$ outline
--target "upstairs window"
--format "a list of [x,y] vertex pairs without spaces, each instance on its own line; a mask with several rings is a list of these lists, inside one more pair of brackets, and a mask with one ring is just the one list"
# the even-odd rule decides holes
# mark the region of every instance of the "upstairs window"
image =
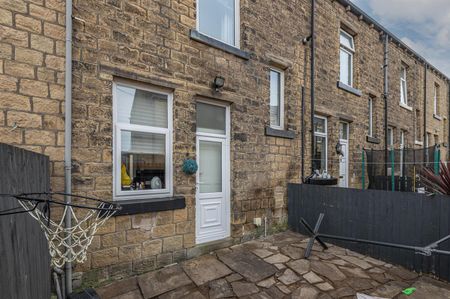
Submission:
[[401,68],[400,77],[400,104],[406,106],[408,106],[407,86],[407,67],[403,65]]
[[270,126],[277,129],[284,129],[284,73],[280,71],[274,70],[270,70]]
[[415,116],[415,127],[414,125],[415,131],[415,143],[420,145],[422,137],[421,130],[421,114],[419,109],[416,109]]
[[340,81],[345,84],[352,87],[353,85],[353,56],[355,51],[354,42],[353,36],[343,30],[340,30]]
[[113,114],[114,118],[114,198],[126,199],[168,196],[172,196],[172,155],[172,145],[171,141],[172,127],[171,109],[172,105],[172,95],[142,86],[119,83],[115,83],[113,96],[114,106]]
[[369,97],[368,103],[368,107],[369,125],[368,136],[370,137],[374,137],[374,125],[373,108],[373,101],[374,101],[372,97]]
[[440,88],[438,84],[435,84],[434,87],[434,116],[438,116],[439,118],[439,102],[440,92]]
[[239,47],[239,0],[197,0],[197,30],[202,33],[208,36],[235,47]]

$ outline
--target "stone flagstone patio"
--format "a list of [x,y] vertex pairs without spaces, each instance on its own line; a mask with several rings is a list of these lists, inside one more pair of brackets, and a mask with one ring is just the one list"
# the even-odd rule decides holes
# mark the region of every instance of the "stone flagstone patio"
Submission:
[[[325,251],[315,244],[311,257],[307,260],[303,259],[303,254],[307,241],[306,237],[292,232],[284,232],[269,237],[263,240],[257,240],[219,250],[203,256],[135,277],[115,282],[96,290],[100,297],[106,299],[138,299],[159,298],[164,299],[187,298],[197,299],[208,298],[299,298],[304,299],[355,298],[357,293],[361,293],[384,298],[438,299],[450,298],[450,283],[442,282],[425,275],[421,275],[333,245]],[[401,290],[413,286],[418,290],[410,296],[402,295]]]

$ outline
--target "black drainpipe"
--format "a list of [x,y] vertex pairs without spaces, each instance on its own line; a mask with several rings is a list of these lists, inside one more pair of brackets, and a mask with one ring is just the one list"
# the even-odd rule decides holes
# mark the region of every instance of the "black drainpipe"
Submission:
[[302,104],[301,113],[301,177],[300,181],[304,183],[304,160],[305,162],[304,156],[305,134],[304,130],[305,126],[304,120],[305,108],[305,89],[303,85],[301,88],[301,106]]
[[448,98],[447,109],[448,107],[448,118],[447,122],[448,128],[447,134],[448,139],[447,144],[447,161],[449,161],[450,159],[450,80],[447,80]]
[[383,65],[384,73],[384,89],[383,93],[384,101],[384,118],[385,140],[385,166],[384,164],[385,171],[385,175],[388,176],[388,171],[387,167],[388,161],[388,142],[389,138],[388,133],[388,90],[389,86],[388,75],[388,60],[389,48],[388,50],[389,44],[389,36],[385,32],[384,37],[384,61]]
[[428,145],[429,141],[427,142],[427,115],[427,70],[428,66],[426,62],[425,61],[424,68],[424,95],[423,106],[424,104],[423,113],[423,117],[424,121],[423,126],[423,142],[424,158],[427,163],[428,161],[428,152],[426,149]]
[[314,123],[315,101],[315,11],[316,1],[312,0],[311,7],[311,44],[310,42],[311,50],[311,70],[310,74],[311,78],[310,79],[311,89],[310,94],[311,92],[311,113],[310,117],[311,125],[311,173],[315,172],[314,171],[313,162],[313,157],[315,149],[314,144]]

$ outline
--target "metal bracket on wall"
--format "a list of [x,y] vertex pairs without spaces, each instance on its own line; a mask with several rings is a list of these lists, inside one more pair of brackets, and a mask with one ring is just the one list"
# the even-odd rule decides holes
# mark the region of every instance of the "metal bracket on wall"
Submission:
[[424,247],[405,245],[387,242],[383,242],[363,239],[339,236],[333,235],[323,234],[319,233],[319,229],[325,215],[324,213],[320,213],[320,214],[313,230],[303,217],[300,221],[309,233],[310,237],[308,244],[306,248],[304,258],[308,259],[311,254],[312,249],[315,241],[317,240],[318,242],[325,251],[329,247],[320,239],[330,239],[360,243],[389,247],[402,249],[411,250],[418,254],[426,256],[430,256],[434,253],[439,254],[450,255],[450,251],[436,249],[439,245],[445,241],[450,239],[450,235],[442,238],[435,242],[431,243]]

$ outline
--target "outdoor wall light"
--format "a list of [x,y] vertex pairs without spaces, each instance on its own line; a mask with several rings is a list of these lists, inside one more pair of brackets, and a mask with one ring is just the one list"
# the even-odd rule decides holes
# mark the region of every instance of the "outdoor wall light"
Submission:
[[224,78],[220,76],[216,76],[214,79],[213,84],[214,87],[216,92],[220,91],[223,87],[225,82],[225,78]]

